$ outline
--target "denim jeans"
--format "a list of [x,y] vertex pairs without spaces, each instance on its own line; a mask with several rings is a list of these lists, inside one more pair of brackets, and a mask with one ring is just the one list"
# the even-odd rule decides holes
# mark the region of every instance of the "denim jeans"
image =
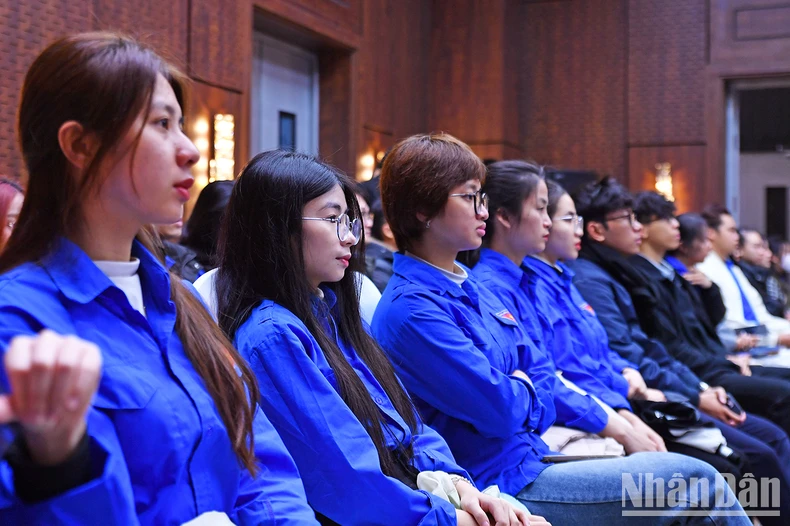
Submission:
[[[517,498],[528,507],[530,513],[543,516],[554,524],[577,524],[611,526],[617,524],[651,524],[655,525],[694,524],[739,525],[750,526],[751,522],[721,476],[708,464],[687,456],[670,453],[638,453],[624,458],[579,461],[554,464],[545,469],[535,480],[518,494]],[[638,507],[624,489],[624,474],[641,485],[642,495],[646,498],[647,474],[652,474],[652,480],[663,479],[663,496],[669,497],[670,480],[686,479],[686,490],[680,495],[674,492],[674,505],[664,505],[645,498]],[[691,491],[691,477],[708,480],[708,493]],[[652,515],[632,516],[625,512],[653,513]],[[640,474],[644,475],[643,482],[639,482]],[[722,499],[728,506],[720,506]],[[706,500],[711,505],[703,506]],[[716,515],[725,511],[727,515]],[[717,487],[720,494],[717,501]],[[655,489],[652,494],[659,495]]]

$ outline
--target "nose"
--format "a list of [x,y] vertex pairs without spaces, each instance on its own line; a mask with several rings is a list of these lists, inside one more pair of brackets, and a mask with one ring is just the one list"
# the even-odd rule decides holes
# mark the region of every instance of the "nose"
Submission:
[[482,210],[476,214],[476,217],[484,221],[486,221],[489,217],[489,213],[487,207],[481,205],[480,209]]
[[186,135],[182,133],[180,138],[180,142],[177,146],[177,162],[180,167],[191,168],[200,158],[200,153],[194,144]]
[[643,226],[639,221],[635,220],[634,219],[632,226],[634,232],[637,233],[641,233],[643,230]]
[[[354,246],[359,243],[359,238],[355,236],[354,235],[350,230],[345,239],[345,240],[341,241],[341,245],[345,246],[346,247]],[[360,233],[360,238],[361,236],[361,231]]]

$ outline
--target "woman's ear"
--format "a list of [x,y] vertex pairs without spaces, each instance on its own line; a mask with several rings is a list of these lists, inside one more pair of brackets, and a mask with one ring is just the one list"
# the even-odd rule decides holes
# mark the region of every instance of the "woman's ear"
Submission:
[[511,220],[508,216],[507,212],[502,209],[500,209],[495,212],[495,216],[498,224],[502,225],[505,229],[509,229],[513,226]]
[[82,125],[74,120],[65,122],[61,125],[58,131],[58,140],[60,148],[66,158],[71,165],[80,170],[84,170],[89,166],[95,155],[98,148],[98,141],[95,135],[90,133],[86,133]]

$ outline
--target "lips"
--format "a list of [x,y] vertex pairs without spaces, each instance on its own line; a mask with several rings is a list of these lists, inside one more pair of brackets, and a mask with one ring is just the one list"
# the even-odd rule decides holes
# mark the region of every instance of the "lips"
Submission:
[[351,256],[350,254],[345,256],[337,258],[336,259],[342,263],[346,268],[348,267],[350,263]]
[[189,178],[181,181],[175,184],[174,187],[179,194],[180,197],[185,201],[189,200],[189,189],[193,186],[194,182],[194,178]]
[[482,226],[477,227],[476,231],[481,237],[485,235],[486,229],[485,224],[481,225]]

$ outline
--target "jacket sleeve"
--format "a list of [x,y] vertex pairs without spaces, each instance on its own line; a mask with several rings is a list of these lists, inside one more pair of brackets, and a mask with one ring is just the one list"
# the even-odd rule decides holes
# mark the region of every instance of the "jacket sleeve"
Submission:
[[264,524],[271,525],[318,525],[313,510],[308,506],[304,488],[294,461],[274,428],[260,408],[257,408],[253,424],[256,456],[258,460],[258,473],[253,477],[248,470],[242,468],[238,496],[235,505],[235,521],[239,526]]
[[271,331],[261,331],[246,342],[238,344],[239,350],[248,360],[260,384],[262,409],[278,432],[296,463],[304,472],[303,481],[308,500],[314,509],[339,524],[358,525],[375,523],[392,525],[415,524],[430,526],[456,525],[455,510],[451,504],[425,492],[413,490],[401,482],[382,473],[376,449],[369,435],[329,381],[310,358],[309,353],[321,352],[307,335],[279,326]]
[[726,308],[721,293],[721,291],[717,284],[711,282],[711,286],[707,289],[696,286],[694,287],[699,294],[700,299],[702,303],[712,326],[717,326],[725,319],[726,313]]
[[[468,330],[460,326],[453,317],[428,298],[403,298],[404,305],[393,305],[386,323],[373,326],[379,343],[388,353],[410,393],[445,414],[468,423],[484,437],[506,438],[520,432],[539,429],[554,419],[554,407],[549,400],[545,405],[536,389],[540,384],[530,371],[525,371],[533,381],[527,381],[498,370],[477,346],[496,345],[494,340],[474,342]],[[436,389],[436,375],[442,375],[442,388]],[[550,391],[544,396],[552,397]]]
[[670,390],[698,400],[698,378],[695,385],[690,385],[674,371],[670,364],[675,361],[665,352],[664,367],[651,354],[651,349],[644,347],[649,341],[639,328],[640,343],[634,340],[630,324],[621,310],[614,292],[609,285],[598,280],[583,278],[577,273],[574,283],[582,295],[595,311],[608,336],[610,348],[627,361],[639,365],[639,370],[649,387],[664,390]]
[[[130,479],[120,444],[113,425],[109,418],[98,410],[90,408],[87,415],[87,426],[94,477],[86,483],[47,500],[33,504],[24,504],[14,492],[12,469],[5,460],[0,462],[0,524],[86,524],[99,523],[113,525],[138,524]],[[0,314],[0,350],[4,356],[10,342],[16,336],[23,335],[34,336],[38,331],[40,324],[27,315],[12,308],[5,308]],[[4,368],[0,368],[0,392],[9,392],[9,385]]]
[[452,474],[458,474],[471,481],[471,476],[462,468],[457,464],[445,440],[434,430],[429,426],[423,423],[414,438],[413,446],[414,452],[415,467],[420,471],[443,471]]

